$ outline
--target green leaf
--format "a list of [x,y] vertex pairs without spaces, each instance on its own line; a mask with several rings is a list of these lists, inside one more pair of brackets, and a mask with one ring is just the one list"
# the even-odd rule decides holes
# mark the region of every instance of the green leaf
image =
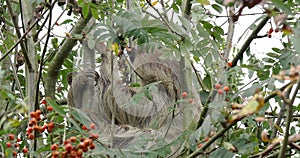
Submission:
[[208,158],[230,158],[234,157],[235,154],[227,150],[223,147],[219,147],[219,148],[210,154]]
[[96,19],[100,18],[98,16],[98,10],[94,8],[91,8],[91,12],[93,17]]
[[51,41],[52,44],[55,49],[58,48],[59,44],[58,46],[58,39],[56,38],[52,38]]
[[135,93],[137,94],[133,95],[132,99],[133,103],[138,104],[139,104],[140,100],[144,97],[144,94],[142,93]]
[[86,17],[87,19],[87,17],[89,13],[89,9],[90,7],[88,3],[85,3],[83,6],[82,13],[85,19]]
[[182,27],[177,24],[176,24],[172,22],[170,22],[170,26],[172,29],[173,30],[179,34],[182,35],[186,33],[186,30]]
[[228,142],[223,142],[223,144],[224,148],[230,151],[236,151],[237,150],[235,146],[232,144]]
[[180,16],[177,18],[179,18],[181,22],[183,27],[188,30],[192,29],[191,28],[191,22],[187,19],[184,17]]
[[69,19],[64,20],[61,24],[60,22],[60,25],[68,24],[74,21],[75,20]]
[[208,89],[212,89],[212,87],[211,76],[208,74],[204,77],[203,82],[204,86]]
[[95,40],[89,40],[91,39],[87,40],[88,47],[91,49],[94,49],[96,43]]
[[54,111],[61,115],[61,116],[65,117],[66,115],[66,113],[62,107],[58,105],[55,101],[50,99],[46,99],[47,103],[53,107]]
[[139,87],[142,86],[138,83],[132,83],[131,82],[130,87]]
[[173,10],[175,13],[179,13],[179,8],[174,2],[172,5]]
[[267,53],[267,55],[274,58],[278,58],[279,55],[275,53]]
[[212,4],[212,8],[216,10],[217,12],[221,14],[223,10],[222,7],[216,4]]
[[293,43],[295,49],[298,55],[300,55],[300,36],[294,35],[296,36],[292,36],[291,39]]
[[293,14],[290,8],[290,7],[283,3],[285,2],[281,0],[271,0],[275,6],[276,6],[281,9],[282,9],[283,12],[289,14]]
[[153,97],[148,89],[144,88],[144,93],[147,99],[149,99],[151,102],[153,99]]
[[197,2],[203,5],[210,5],[210,1],[208,0],[196,0]]
[[279,126],[276,124],[274,124],[274,126],[280,133],[284,133],[283,129]]

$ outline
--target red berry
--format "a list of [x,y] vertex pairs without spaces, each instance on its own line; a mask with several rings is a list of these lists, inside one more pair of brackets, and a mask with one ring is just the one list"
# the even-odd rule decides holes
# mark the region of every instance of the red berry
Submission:
[[92,140],[90,139],[85,139],[84,142],[83,142],[85,146],[89,146],[92,142]]
[[47,105],[47,110],[50,111],[54,110],[53,109],[53,107],[49,105],[48,107]]
[[34,126],[33,125],[32,121],[29,121],[28,126],[30,127]]
[[95,144],[93,142],[90,146],[91,151],[92,150],[95,149]]
[[95,123],[91,123],[90,126],[91,129],[95,129],[96,126]]
[[32,118],[36,117],[37,116],[36,112],[31,112],[30,115]]
[[205,140],[206,143],[209,139],[209,137],[206,137]]
[[268,38],[271,38],[273,36],[270,34],[268,34]]
[[41,102],[41,104],[45,104],[46,106],[47,102],[44,98]]
[[72,136],[74,137],[70,137],[70,142],[76,142],[76,137]]
[[87,152],[88,150],[87,146],[86,148],[85,146],[82,150],[83,152]]
[[223,90],[221,89],[220,89],[216,92],[221,95],[223,94]]
[[27,130],[28,133],[32,133],[33,132],[33,128],[32,127],[28,127]]
[[83,124],[81,128],[84,130],[88,130],[88,128],[84,125]]
[[33,138],[34,140],[34,133],[33,135],[32,133],[28,135],[28,139],[32,140]]
[[14,146],[16,148],[18,148],[20,145],[17,143],[15,143]]
[[41,110],[36,110],[36,114],[39,115],[42,113]]
[[204,145],[202,144],[201,143],[196,146],[199,148],[200,148]]
[[187,97],[188,93],[187,95],[187,92],[183,92],[182,95],[183,98]]
[[227,92],[229,91],[229,87],[228,86],[224,86],[223,89],[226,93]]
[[70,154],[70,156],[75,158],[77,154],[77,152],[73,150],[72,150]]
[[276,28],[275,31],[276,33],[280,31],[279,28]]
[[83,151],[82,150],[78,150],[76,154],[79,158],[80,157],[83,155]]
[[36,118],[32,118],[30,122],[34,125],[36,125],[38,121],[37,120]]
[[65,145],[71,143],[67,140],[66,140],[62,143]]
[[13,156],[16,157],[17,156],[17,152],[15,151],[13,151]]
[[21,139],[19,138],[18,137],[16,142],[21,142]]
[[85,146],[84,142],[80,142],[78,145],[78,147],[79,149],[83,149]]
[[7,148],[11,148],[12,147],[12,143],[11,142],[7,142],[6,145]]
[[14,134],[10,134],[8,135],[9,139],[10,140],[14,140],[15,137]]
[[97,134],[91,134],[90,137],[91,139],[95,139],[94,140],[99,138],[99,135]]
[[25,154],[28,153],[28,148],[24,147],[26,148],[23,148],[22,152]]
[[51,121],[48,125],[48,129],[53,129],[54,127],[54,123],[52,122]]
[[73,146],[69,143],[64,146],[64,147],[66,151],[71,151],[73,148]]
[[53,151],[57,149],[58,149],[58,145],[57,144],[53,144],[52,146],[51,144],[51,150]]
[[228,67],[232,67],[233,66],[232,62],[229,62],[227,63]]
[[85,139],[81,137],[80,140],[80,142],[83,142]]
[[52,157],[57,158],[59,156],[59,152],[57,151],[53,151],[52,153]]
[[215,89],[220,89],[221,88],[221,84],[217,84],[219,83],[215,84]]
[[40,129],[41,127],[37,125],[36,125],[33,127],[34,131],[38,132],[36,131],[40,131]]
[[272,29],[274,28],[270,28],[268,32],[268,34],[272,34],[274,30]]
[[39,115],[37,115],[36,118],[37,121],[40,121],[41,120],[41,116]]

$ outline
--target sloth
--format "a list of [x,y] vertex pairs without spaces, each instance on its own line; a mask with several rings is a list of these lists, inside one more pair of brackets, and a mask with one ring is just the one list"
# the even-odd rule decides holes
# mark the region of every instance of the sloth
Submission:
[[[147,136],[157,138],[164,138],[168,141],[170,141],[185,129],[185,123],[183,117],[183,109],[187,109],[192,113],[191,120],[193,120],[193,116],[197,116],[197,111],[193,106],[189,107],[179,102],[181,95],[181,88],[182,76],[180,76],[178,62],[170,59],[164,60],[158,57],[163,53],[158,49],[151,53],[147,53],[138,48],[134,48],[130,53],[135,53],[135,57],[131,59],[133,70],[138,77],[141,87],[137,88],[133,88],[127,85],[120,79],[117,64],[111,65],[111,54],[103,43],[96,45],[96,49],[101,55],[101,63],[99,73],[94,70],[83,70],[79,72],[69,74],[67,77],[70,88],[68,92],[68,103],[69,105],[80,109],[89,116],[89,121],[96,123],[100,133],[108,135],[102,139],[109,142],[111,138],[110,135],[112,131],[115,135],[113,138],[113,147],[120,148],[126,148],[140,137]],[[151,94],[151,98],[144,97],[139,100],[137,104],[132,101],[133,95],[144,92],[145,88],[151,89],[151,87],[155,89]],[[113,120],[114,128],[108,128],[111,124]],[[111,119],[114,113],[115,119]],[[113,62],[118,62],[114,58]],[[113,66],[113,71],[110,70]]]

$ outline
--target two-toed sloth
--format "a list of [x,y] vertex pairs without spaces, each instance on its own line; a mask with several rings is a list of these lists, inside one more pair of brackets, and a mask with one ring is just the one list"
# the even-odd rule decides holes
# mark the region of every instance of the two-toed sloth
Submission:
[[[148,136],[156,138],[163,137],[170,140],[183,131],[186,124],[183,119],[183,110],[188,104],[179,103],[181,91],[181,79],[178,62],[173,60],[164,60],[160,59],[161,52],[157,50],[148,53],[140,51],[136,48],[130,53],[137,53],[132,63],[135,72],[142,87],[137,88],[143,92],[143,87],[152,83],[156,90],[151,95],[151,99],[144,97],[136,104],[132,101],[133,95],[141,92],[132,89],[121,81],[118,70],[116,56],[113,61],[113,66],[111,64],[111,54],[106,48],[104,44],[99,44],[95,47],[101,55],[101,64],[99,74],[93,70],[84,70],[68,76],[70,87],[68,94],[68,104],[79,108],[89,115],[90,120],[97,124],[100,132],[107,134],[107,139],[109,142],[111,131],[115,134],[114,141],[114,147],[125,148],[131,145],[139,137],[144,136]],[[113,113],[115,113],[115,128],[111,130],[110,126]],[[197,111],[193,108],[189,107],[191,114]],[[85,95],[84,93],[90,94],[90,96]],[[111,73],[111,68],[113,68],[113,73]]]

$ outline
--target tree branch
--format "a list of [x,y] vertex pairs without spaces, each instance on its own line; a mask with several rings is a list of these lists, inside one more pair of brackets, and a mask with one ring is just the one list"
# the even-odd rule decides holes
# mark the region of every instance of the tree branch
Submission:
[[229,124],[229,126],[228,124],[226,128],[224,128],[211,137],[207,142],[202,145],[204,146],[200,146],[202,147],[196,149],[193,153],[188,156],[188,158],[192,158],[197,156],[203,151],[207,148],[219,138],[223,136],[225,132],[229,130],[232,126],[236,124],[239,120],[235,120],[235,121]]
[[238,61],[242,58],[244,53],[249,47],[252,41],[254,40],[258,33],[265,25],[270,18],[271,17],[267,16],[266,17],[265,16],[253,31],[249,37],[242,46],[240,50],[232,61],[232,67],[236,66]]
[[[72,49],[76,44],[78,40],[79,39],[67,38],[56,54],[52,62],[50,63],[49,68],[46,79],[45,88],[45,92],[46,96],[48,96],[52,98],[55,98],[55,86],[58,76],[60,70],[64,62]],[[72,34],[81,34],[84,28],[92,17],[91,13],[90,12],[86,18],[81,17],[76,24],[73,29],[71,33]]]

